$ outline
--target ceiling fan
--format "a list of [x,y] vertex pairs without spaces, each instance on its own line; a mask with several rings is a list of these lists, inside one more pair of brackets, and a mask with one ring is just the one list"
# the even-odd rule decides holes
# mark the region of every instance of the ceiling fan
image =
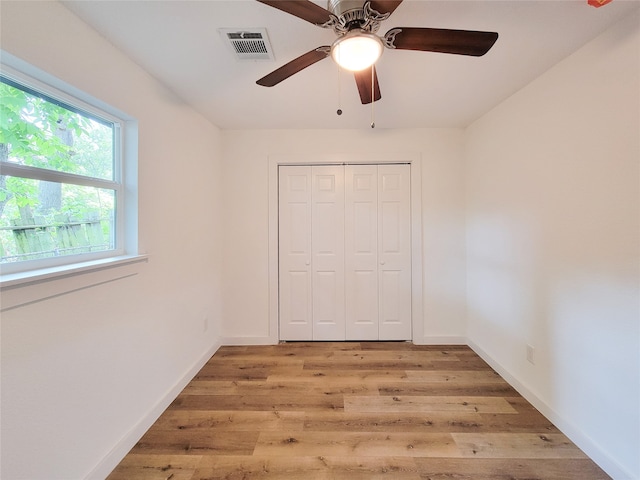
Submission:
[[412,50],[474,56],[482,56],[491,48],[498,38],[498,34],[494,32],[408,27],[392,28],[383,37],[376,34],[382,21],[386,20],[402,2],[402,0],[366,0],[363,5],[363,0],[328,0],[328,10],[308,0],[256,0],[290,14],[323,28],[332,28],[338,38],[331,46],[321,46],[298,57],[260,79],[256,83],[263,86],[271,87],[310,66],[329,56],[343,68],[353,71],[362,103],[367,104],[379,100],[381,96],[375,66],[384,49]]

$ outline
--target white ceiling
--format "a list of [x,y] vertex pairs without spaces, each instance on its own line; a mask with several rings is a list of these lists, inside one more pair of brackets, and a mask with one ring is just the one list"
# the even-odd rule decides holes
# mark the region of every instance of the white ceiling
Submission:
[[[255,81],[290,60],[319,46],[331,44],[336,37],[332,30],[319,28],[300,19],[252,0],[118,1],[114,0],[72,1],[62,3],[215,124],[224,129],[275,128],[369,128],[373,108],[361,104],[352,74],[339,71],[331,59],[325,59],[271,88],[256,85]],[[385,51],[377,66],[382,98],[373,105],[376,128],[465,127],[640,5],[640,0],[618,0],[597,9],[588,5],[586,0],[499,1],[495,0],[405,0],[379,30],[380,35],[394,27],[425,27],[496,31],[500,38],[483,58],[410,51]],[[218,31],[223,28],[266,28],[275,54],[275,61],[238,61]],[[336,116],[339,105],[344,113]],[[326,8],[326,2],[313,1]]]

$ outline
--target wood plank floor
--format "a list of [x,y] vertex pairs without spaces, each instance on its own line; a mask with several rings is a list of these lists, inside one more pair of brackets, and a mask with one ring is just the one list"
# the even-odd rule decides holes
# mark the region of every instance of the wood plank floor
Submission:
[[610,478],[550,422],[537,411],[467,346],[417,346],[406,342],[290,343],[273,346],[221,347],[107,479],[111,480],[313,479],[484,480],[597,480]]

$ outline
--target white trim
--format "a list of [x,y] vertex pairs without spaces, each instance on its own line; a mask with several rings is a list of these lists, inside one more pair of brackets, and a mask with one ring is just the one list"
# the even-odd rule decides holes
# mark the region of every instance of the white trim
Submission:
[[101,480],[106,478],[161,415],[223,344],[218,340],[213,346],[206,351],[162,397],[114,446],[91,471],[85,478],[87,480]]
[[0,290],[6,290],[21,287],[81,274],[93,272],[110,268],[148,261],[148,256],[144,255],[130,255],[124,256],[112,257],[96,260],[28,271],[5,274],[0,275]]
[[279,315],[279,287],[278,244],[278,167],[279,163],[276,159],[269,158],[268,163],[268,301],[268,318],[269,338],[270,342],[274,344],[278,343],[279,337],[279,327],[278,323]]
[[223,345],[228,346],[237,346],[270,345],[275,345],[279,343],[279,342],[276,338],[275,342],[270,336],[231,336],[227,337],[221,337],[219,342]]
[[566,420],[528,387],[522,383],[505,368],[497,362],[479,346],[467,338],[467,345],[485,361],[509,384],[548,419],[609,475],[616,480],[633,480],[634,476],[611,457],[590,437],[586,435],[577,427]]
[[419,345],[467,345],[468,343],[466,336],[444,335],[426,335],[428,336],[416,337],[412,343]]
[[15,176],[32,179],[53,182],[106,189],[116,190],[120,188],[120,183],[110,180],[103,179],[96,177],[91,177],[46,169],[38,167],[34,167],[7,162],[0,161],[0,166],[4,175]]
[[411,274],[412,301],[411,310],[412,332],[412,341],[415,343],[424,337],[423,296],[423,243],[422,234],[423,230],[422,221],[422,163],[418,154],[415,159],[410,162],[411,170],[411,256],[412,271]]
[[133,120],[129,115],[46,72],[3,50],[0,50],[1,57],[0,70],[3,75],[34,90],[39,90],[55,99],[86,111],[95,116],[111,122],[118,123],[124,121]]
[[268,161],[268,229],[269,321],[269,329],[268,344],[277,344],[279,340],[278,327],[279,310],[278,305],[278,165],[340,164],[374,164],[407,163],[411,164],[412,266],[412,341],[420,341],[424,333],[422,278],[423,274],[422,233],[421,157],[419,153],[399,153],[382,155],[360,154],[288,154],[270,155]]

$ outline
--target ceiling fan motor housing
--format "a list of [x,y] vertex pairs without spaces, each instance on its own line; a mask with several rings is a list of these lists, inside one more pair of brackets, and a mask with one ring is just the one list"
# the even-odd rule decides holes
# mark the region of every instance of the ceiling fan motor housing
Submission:
[[379,26],[379,22],[377,18],[372,18],[365,7],[368,2],[363,2],[363,0],[328,0],[327,10],[335,16],[327,26],[333,27],[336,34],[342,35],[356,28],[372,32],[376,32]]
[[360,10],[361,12],[363,9],[363,0],[328,0],[328,5],[327,10],[339,17],[344,15],[348,12]]

